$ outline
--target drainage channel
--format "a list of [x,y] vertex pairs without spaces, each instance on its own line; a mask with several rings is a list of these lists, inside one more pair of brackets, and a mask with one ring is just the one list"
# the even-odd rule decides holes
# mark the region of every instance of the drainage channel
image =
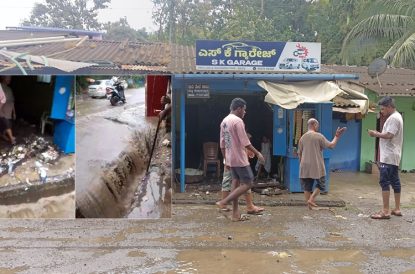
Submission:
[[2,187],[0,191],[0,218],[74,218],[74,199],[75,192],[74,173],[64,175],[51,177],[48,182],[45,183],[33,181],[30,185],[24,183]]
[[155,152],[148,174],[146,174],[146,167],[148,163],[151,146],[155,132],[154,128],[148,128],[141,131],[137,131],[132,136],[132,141],[128,147],[122,152],[121,152],[116,160],[106,165],[103,172],[97,176],[98,178],[81,192],[76,192],[76,218],[155,218],[170,217],[171,209],[170,186],[170,171],[168,167],[171,163],[166,164],[166,155],[170,157],[170,149],[160,145],[164,134],[160,134],[160,136],[157,140]]

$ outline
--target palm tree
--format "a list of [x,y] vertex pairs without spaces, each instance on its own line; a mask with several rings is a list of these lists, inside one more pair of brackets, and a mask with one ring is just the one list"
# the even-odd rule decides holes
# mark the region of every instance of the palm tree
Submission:
[[362,42],[374,39],[377,41],[384,39],[393,42],[392,46],[387,50],[383,57],[389,61],[390,65],[397,67],[415,68],[415,1],[411,0],[398,0],[392,1],[382,0],[377,2],[384,6],[382,10],[387,12],[376,14],[361,21],[353,27],[347,35],[343,42],[341,53],[343,62],[347,62],[349,56],[350,50],[353,46],[352,42],[357,40]]

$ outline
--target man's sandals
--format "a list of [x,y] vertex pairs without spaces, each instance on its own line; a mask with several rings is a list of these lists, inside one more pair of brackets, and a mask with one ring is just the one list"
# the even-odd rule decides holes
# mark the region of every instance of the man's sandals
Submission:
[[371,215],[369,216],[373,219],[375,219],[379,220],[384,219],[390,219],[391,217],[391,215],[387,215],[382,211],[379,212]]

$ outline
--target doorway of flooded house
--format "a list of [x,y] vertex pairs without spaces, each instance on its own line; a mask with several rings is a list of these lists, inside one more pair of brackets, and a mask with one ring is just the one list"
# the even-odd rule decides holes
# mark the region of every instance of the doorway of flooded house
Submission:
[[[252,94],[246,92],[236,93],[222,93],[219,91],[210,93],[210,98],[200,99],[187,99],[186,104],[186,168],[203,170],[204,166],[203,164],[204,158],[203,144],[209,142],[213,142],[218,144],[218,158],[220,159],[221,175],[223,171],[223,160],[219,145],[220,139],[220,123],[230,112],[230,106],[232,99],[239,97],[243,99],[247,102],[246,114],[244,118],[245,128],[251,137],[251,142],[254,147],[260,151],[262,137],[265,136],[272,141],[273,135],[273,115],[272,108],[263,100],[267,92]],[[215,165],[208,165],[205,179],[215,179],[216,171]],[[256,159],[250,160],[252,169],[255,170]]]

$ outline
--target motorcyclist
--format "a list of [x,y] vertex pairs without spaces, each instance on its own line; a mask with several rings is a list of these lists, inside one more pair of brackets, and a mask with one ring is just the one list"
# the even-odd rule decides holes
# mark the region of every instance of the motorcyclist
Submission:
[[119,78],[114,76],[114,77],[111,78],[111,80],[113,83],[114,89],[118,94],[121,100],[125,103],[126,103],[126,100],[124,92],[124,87],[122,82]]

